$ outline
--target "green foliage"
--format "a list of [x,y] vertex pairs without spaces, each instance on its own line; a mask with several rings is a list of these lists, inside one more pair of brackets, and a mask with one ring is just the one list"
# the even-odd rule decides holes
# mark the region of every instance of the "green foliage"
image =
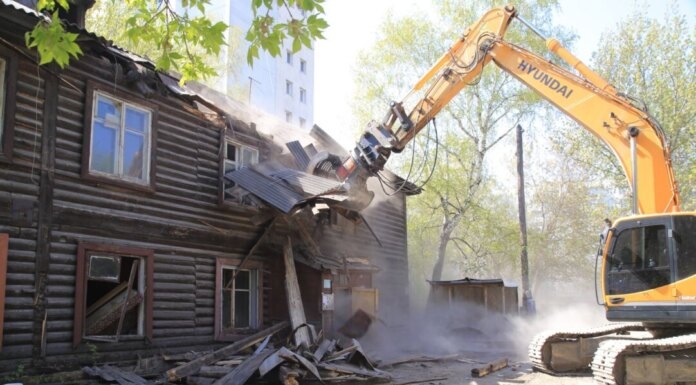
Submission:
[[[159,71],[176,71],[180,73],[182,83],[188,80],[205,80],[218,74],[217,61],[209,59],[219,57],[228,28],[224,22],[213,22],[211,17],[205,16],[206,6],[210,4],[210,0],[182,0],[183,12],[176,12],[170,1],[137,0],[111,1],[107,20],[98,24],[110,24],[109,28],[118,34],[103,34],[108,38],[118,40],[121,47],[141,47],[132,51],[151,57]],[[313,40],[323,37],[323,31],[329,26],[324,19],[323,0],[253,0],[252,7],[255,18],[245,37],[251,42],[246,56],[250,65],[262,49],[277,57],[286,42],[296,52],[304,46],[310,47]],[[59,7],[68,10],[69,0],[40,0],[37,4],[37,11],[51,14],[51,18],[40,22],[26,37],[27,46],[38,50],[41,64],[55,62],[62,67],[67,66],[71,57],[77,59],[82,52],[76,41],[77,34],[67,32],[57,13]],[[286,10],[289,16],[288,20],[273,17],[271,10]],[[104,3],[108,0],[101,0],[97,3]],[[121,20],[117,25],[113,20]]]
[[[250,42],[247,54],[247,61],[249,65],[253,65],[254,60],[259,58],[259,54],[262,49],[267,52],[275,58],[281,54],[281,49],[288,39],[291,46],[292,52],[298,52],[303,46],[310,48],[313,40],[324,38],[323,33],[328,24],[323,17],[324,11],[322,4],[325,0],[252,0],[252,9],[254,18],[245,38]],[[280,11],[284,9],[287,13],[287,18],[280,18],[272,13],[274,9]]]
[[[58,16],[58,10],[53,10],[50,21],[46,20],[40,21],[33,30],[25,35],[25,42],[28,48],[37,48],[40,58],[40,64],[42,65],[54,62],[63,68],[69,64],[70,57],[77,58],[82,52],[76,41],[78,34],[72,33],[68,33],[64,28]],[[51,9],[54,9],[55,4],[51,4]]]
[[[696,151],[696,128],[693,123],[696,119],[696,84],[693,80],[696,76],[696,30],[689,27],[687,20],[675,4],[662,20],[649,17],[641,7],[636,6],[635,10],[614,28],[604,33],[594,54],[592,67],[603,76],[620,91],[643,101],[648,110],[664,128],[671,148],[673,165],[680,190],[683,208],[696,209],[696,159],[693,155]],[[623,199],[623,205],[627,212],[630,201],[630,190],[619,163],[609,149],[582,130],[559,129],[555,134],[555,142],[567,156],[567,160],[587,170],[587,179],[602,182],[608,190],[618,191]]]

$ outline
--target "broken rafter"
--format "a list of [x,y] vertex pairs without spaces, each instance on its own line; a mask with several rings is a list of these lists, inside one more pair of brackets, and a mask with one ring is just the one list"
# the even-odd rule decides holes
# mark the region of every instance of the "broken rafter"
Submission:
[[[255,253],[257,249],[266,237],[270,234],[271,230],[277,222],[279,217],[275,217],[268,225],[264,230],[262,234],[256,242],[242,260],[234,271],[233,278],[236,278],[237,275],[241,270],[250,257]],[[225,288],[229,288],[229,287],[234,281],[234,279],[227,284]]]

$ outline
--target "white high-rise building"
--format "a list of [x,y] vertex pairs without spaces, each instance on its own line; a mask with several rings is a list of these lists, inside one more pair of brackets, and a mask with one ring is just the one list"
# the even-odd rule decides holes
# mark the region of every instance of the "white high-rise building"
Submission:
[[[221,56],[221,62],[216,68],[220,74],[219,78],[207,83],[217,90],[256,107],[285,121],[303,128],[309,128],[313,125],[314,81],[314,50],[304,47],[299,52],[291,53],[292,41],[288,39],[279,57],[272,57],[264,51],[259,51],[260,55],[251,68],[247,63],[246,57],[249,44],[244,37],[252,22],[251,0],[212,0],[206,9],[207,15],[213,19],[225,22],[230,26],[227,36],[229,47],[224,47]],[[278,20],[289,20],[288,9],[272,9],[271,16]],[[296,9],[291,11],[296,19],[302,17],[302,10]]]

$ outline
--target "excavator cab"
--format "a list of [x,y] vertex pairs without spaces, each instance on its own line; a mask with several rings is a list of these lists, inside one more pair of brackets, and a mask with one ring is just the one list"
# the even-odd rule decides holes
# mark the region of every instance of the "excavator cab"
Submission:
[[[696,273],[696,237],[696,216],[689,214],[672,214],[635,217],[619,221],[612,231],[605,248],[606,254],[603,271],[603,286],[608,319],[612,321],[634,321],[668,323],[696,323],[693,312],[683,312],[682,299],[696,294],[694,282],[688,278]],[[691,304],[696,308],[696,299]]]

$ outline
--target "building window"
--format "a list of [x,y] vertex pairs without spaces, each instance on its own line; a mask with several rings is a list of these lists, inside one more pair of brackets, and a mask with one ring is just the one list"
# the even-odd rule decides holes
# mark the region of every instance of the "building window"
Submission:
[[153,277],[153,251],[149,250],[96,244],[80,244],[78,248],[75,299],[75,312],[73,342],[76,347],[82,340],[112,342],[148,338],[152,339]]
[[[6,78],[7,64],[6,60],[0,58],[0,143],[3,143],[4,121],[4,114],[6,97]],[[0,151],[1,153],[4,147],[0,146]]]
[[91,112],[89,116],[87,127],[89,131],[86,137],[89,141],[86,145],[88,150],[85,157],[88,176],[102,179],[123,181],[143,186],[151,186],[151,160],[153,137],[154,108],[140,103],[136,104],[125,100],[129,95],[113,96],[97,89],[92,83],[88,88],[89,97],[91,102]]
[[306,104],[307,100],[307,94],[305,89],[304,88],[300,88],[300,102]]
[[292,112],[288,111],[285,111],[286,122],[291,123],[292,121]]
[[17,104],[16,99],[16,92],[18,60],[15,52],[11,51],[0,44],[0,160],[11,160],[15,121],[14,111]]
[[300,62],[300,72],[302,73],[306,73],[307,71],[307,62],[303,59],[301,59]]
[[224,159],[224,167],[223,171],[224,173],[244,167],[247,167],[252,165],[258,163],[258,157],[259,153],[257,149],[230,141],[226,141]]
[[[222,169],[223,175],[231,171],[250,166],[257,163],[259,159],[259,153],[258,149],[245,145],[240,144],[226,139],[224,144],[222,164]],[[235,183],[223,177],[223,190],[220,196],[220,204],[229,199],[240,204],[255,205],[254,201],[247,199],[251,197],[246,190],[235,187]]]
[[286,95],[291,96],[293,96],[293,84],[291,81],[287,80],[286,81]]
[[293,61],[293,55],[292,51],[288,50],[286,52],[286,60],[287,64],[288,64],[292,65]]
[[238,268],[241,261],[236,259],[218,258],[216,262],[215,323],[215,340],[224,340],[228,338],[232,338],[241,331],[252,329],[258,329],[262,324],[262,297],[259,292],[262,287],[261,263],[257,261],[247,261],[242,268]]
[[306,124],[306,119],[305,119],[301,117],[299,119],[299,124],[300,128],[304,128]]

